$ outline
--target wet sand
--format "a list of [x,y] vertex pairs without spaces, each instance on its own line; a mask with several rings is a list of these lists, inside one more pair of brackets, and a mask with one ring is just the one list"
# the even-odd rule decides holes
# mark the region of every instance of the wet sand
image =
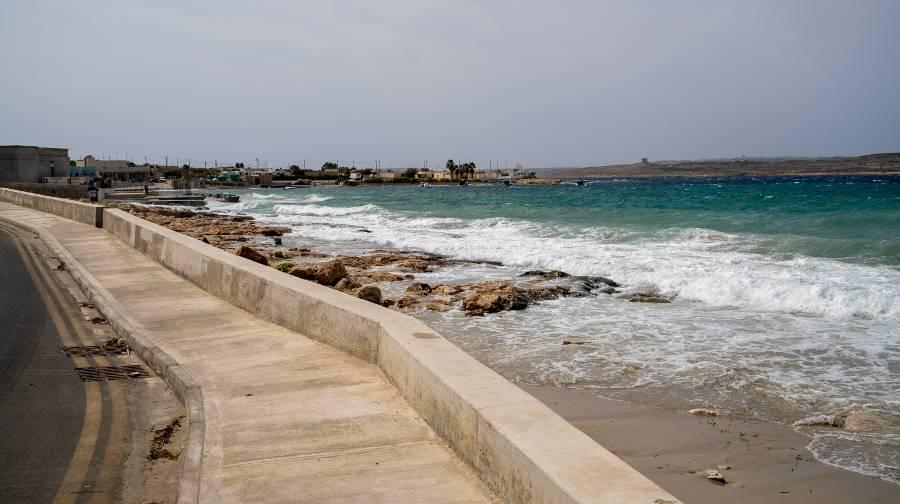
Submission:
[[[600,398],[587,391],[518,384],[523,388],[598,442],[687,504],[739,503],[862,504],[900,502],[900,486],[886,481],[837,468],[816,461],[806,447],[809,439],[786,425],[758,421],[694,415]],[[719,471],[727,478],[724,485],[708,481],[705,471],[718,466],[730,467]]]

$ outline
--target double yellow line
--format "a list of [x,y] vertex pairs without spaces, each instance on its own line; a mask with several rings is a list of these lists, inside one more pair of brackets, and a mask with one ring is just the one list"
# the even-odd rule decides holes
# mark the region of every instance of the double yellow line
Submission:
[[[123,441],[126,418],[123,391],[120,386],[112,386],[104,382],[85,382],[85,409],[82,426],[77,445],[62,482],[54,498],[54,503],[65,504],[74,503],[82,496],[86,496],[85,502],[114,502],[115,496],[111,493],[115,485],[116,477],[122,466]],[[64,294],[50,274],[47,267],[41,267],[43,262],[33,247],[23,242],[21,233],[16,230],[3,226],[12,238],[26,268],[46,307],[63,346],[94,345],[80,312],[72,305],[72,299]],[[101,422],[103,418],[103,395],[108,397],[110,408],[109,417],[109,430],[105,437],[106,443],[102,461],[92,488],[88,479],[100,435]],[[106,357],[72,357],[76,367],[96,365],[105,366],[110,365]]]

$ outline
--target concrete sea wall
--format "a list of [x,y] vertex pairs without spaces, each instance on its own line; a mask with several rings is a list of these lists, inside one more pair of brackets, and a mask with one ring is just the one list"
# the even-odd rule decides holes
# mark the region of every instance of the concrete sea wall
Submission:
[[119,210],[106,209],[103,229],[204,289],[257,316],[293,330],[379,366],[404,397],[494,491],[510,502],[584,503],[589,502],[675,502],[671,496],[525,392],[485,366],[416,319],[323,286],[287,275],[274,269],[244,259]]
[[[71,200],[37,194],[5,187],[0,187],[0,199],[17,205],[57,215],[68,219],[102,228],[103,207]],[[4,183],[4,185],[29,186],[54,187],[70,187],[68,186],[49,186],[45,184],[18,184]],[[84,196],[83,190],[79,189],[79,196]]]
[[1,189],[0,199],[98,226],[207,291],[259,317],[298,332],[378,366],[406,400],[476,473],[487,485],[507,502],[675,504],[677,500],[522,390],[483,365],[417,319],[233,255],[192,238],[151,223],[120,210]]

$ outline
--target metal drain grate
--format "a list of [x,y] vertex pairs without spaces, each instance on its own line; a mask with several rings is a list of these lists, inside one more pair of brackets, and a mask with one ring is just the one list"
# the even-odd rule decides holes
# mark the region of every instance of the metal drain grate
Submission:
[[74,356],[86,357],[91,356],[110,356],[124,354],[128,352],[128,347],[101,346],[93,345],[86,346],[63,346],[59,349],[67,356],[73,357]]
[[112,366],[92,367],[76,368],[74,372],[84,381],[106,381],[135,379],[148,377],[148,374],[138,365],[126,365],[124,366]]

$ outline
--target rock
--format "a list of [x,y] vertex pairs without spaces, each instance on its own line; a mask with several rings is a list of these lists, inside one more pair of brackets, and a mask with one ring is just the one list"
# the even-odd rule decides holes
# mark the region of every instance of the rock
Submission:
[[706,478],[712,482],[719,484],[726,484],[726,480],[724,475],[717,470],[711,469],[706,471]]
[[319,265],[315,277],[316,281],[321,284],[329,286],[333,286],[337,284],[340,279],[346,276],[346,271],[341,261],[337,260],[332,260]]
[[435,300],[425,305],[425,308],[432,311],[443,312],[449,311],[451,309],[450,302],[442,300]]
[[208,239],[204,236],[203,235],[200,239],[201,242],[208,244],[210,243]]
[[532,302],[554,299],[568,294],[569,290],[565,287],[559,286],[525,288],[509,283],[497,280],[491,280],[473,284],[470,291],[465,294],[462,299],[462,308],[469,316],[478,316],[487,313],[495,313],[501,311],[525,309]]
[[284,234],[280,229],[276,228],[263,228],[260,233],[264,236],[273,237],[279,237],[283,235]]
[[528,271],[520,275],[520,277],[527,277],[536,276],[545,279],[564,278],[572,276],[570,274],[557,270],[546,271],[536,270]]
[[359,273],[355,277],[357,281],[363,284],[400,281],[404,279],[402,276],[382,271],[373,271],[359,270]]
[[551,300],[567,296],[570,292],[568,288],[560,286],[552,286],[550,287],[541,287],[528,289],[524,290],[530,302],[547,300]]
[[431,287],[431,293],[435,295],[447,296],[451,296],[459,293],[463,291],[464,287],[460,285],[436,285]]
[[642,292],[637,293],[627,294],[621,298],[632,302],[655,303],[671,303],[671,300],[664,297],[656,293]]
[[350,277],[344,277],[335,285],[335,289],[343,292],[347,292],[354,291],[362,286],[362,285]]
[[289,272],[290,275],[306,280],[315,281],[315,276],[317,269],[315,265],[307,264],[303,264],[293,268]]
[[279,237],[275,237],[273,240],[274,245],[279,246],[283,244],[282,239],[279,235]]
[[721,464],[723,465],[718,465],[717,464],[716,469],[720,471],[730,470],[731,468],[731,466],[726,464]]
[[357,290],[356,295],[359,298],[380,305],[382,301],[382,295],[381,290],[377,287],[373,285],[368,285],[361,287]]
[[284,259],[287,258],[284,252],[280,250],[278,250],[273,253],[273,257],[276,258]]
[[395,302],[395,306],[400,309],[404,309],[411,308],[418,305],[421,301],[419,299],[411,297],[404,297],[399,299]]
[[410,285],[406,290],[407,294],[408,293],[419,295],[427,295],[431,293],[432,289],[429,285],[425,283],[421,283],[417,282]]
[[346,271],[340,261],[334,260],[323,263],[313,264],[301,264],[290,270],[291,275],[307,280],[311,280],[323,285],[330,286],[335,286],[340,280],[346,276]]
[[588,342],[583,341],[571,340],[564,340],[562,343],[563,346],[570,345],[583,345],[587,343]]
[[428,272],[432,266],[442,266],[450,263],[446,258],[428,254],[411,254],[398,252],[379,250],[372,254],[361,256],[347,256],[340,258],[347,266],[365,269],[378,266],[391,266],[395,268],[399,271],[408,272]]
[[510,286],[505,286],[507,287],[472,291],[463,298],[462,309],[472,315],[488,313],[495,313],[500,311],[513,310],[520,310],[528,307],[528,299],[524,292],[524,290]]
[[250,247],[246,246],[241,246],[236,253],[237,255],[253,261],[264,265],[268,265],[269,263],[268,259],[261,253]]

